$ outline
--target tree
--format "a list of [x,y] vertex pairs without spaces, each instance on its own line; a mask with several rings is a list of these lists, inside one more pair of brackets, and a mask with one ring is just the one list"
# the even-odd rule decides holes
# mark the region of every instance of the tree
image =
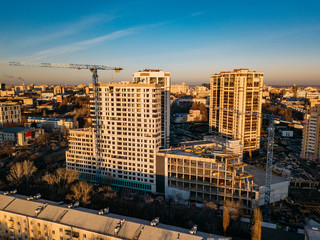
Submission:
[[206,202],[208,201],[205,201],[203,202],[206,207],[213,210],[217,210],[218,209],[218,205],[212,202],[213,201]]
[[27,190],[28,192],[28,185],[30,177],[34,174],[33,173],[37,171],[37,168],[35,167],[33,162],[28,160],[24,160],[23,162],[18,162],[13,165],[10,169],[10,173],[7,177],[7,179],[11,182],[15,184],[19,184],[23,179],[24,177],[26,180]]
[[92,184],[85,181],[80,181],[75,184],[71,186],[71,190],[72,194],[69,194],[67,197],[68,199],[81,202],[85,204],[89,204],[91,199],[91,193],[93,189],[93,188]]
[[7,179],[11,182],[15,184],[19,184],[21,181],[24,175],[23,168],[23,164],[21,162],[17,162],[17,163],[13,165],[10,169],[10,173],[7,177]]
[[225,234],[230,222],[230,209],[229,204],[230,206],[230,201],[228,200],[226,200],[224,205],[223,206],[223,228],[224,234]]
[[23,169],[23,173],[25,178],[26,178],[27,191],[28,192],[29,181],[30,177],[34,174],[33,173],[37,171],[37,168],[35,167],[33,162],[31,161],[25,160],[22,165]]
[[71,171],[66,169],[67,168],[58,168],[54,174],[51,174],[47,173],[42,179],[51,187],[57,186],[58,190],[59,193],[63,193],[68,189],[69,185],[79,178],[80,175],[79,172],[75,171]]
[[240,203],[238,202],[227,200],[226,200],[223,206],[223,229],[225,234],[230,222],[230,216],[232,219],[236,219],[239,215],[240,211]]
[[252,235],[251,239],[254,240],[261,240],[261,227],[262,217],[261,210],[258,208],[257,207],[254,211],[254,224],[252,230]]

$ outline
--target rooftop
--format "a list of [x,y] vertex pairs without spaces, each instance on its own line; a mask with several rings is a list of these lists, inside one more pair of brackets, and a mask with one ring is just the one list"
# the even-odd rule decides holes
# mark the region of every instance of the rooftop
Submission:
[[12,133],[17,133],[27,130],[31,129],[30,128],[20,127],[11,127],[7,128],[4,128],[0,130],[1,132]]
[[[224,149],[222,150],[221,148],[212,146],[213,144],[212,142],[206,141],[200,141],[202,146],[197,145],[199,144],[194,145],[192,142],[186,143],[190,145],[185,145],[186,147],[183,146],[178,148],[168,149],[163,149],[158,152],[161,153],[180,155],[193,157],[208,158],[214,158],[217,156],[228,158],[237,158],[241,156],[240,154],[235,154],[231,151]],[[208,146],[205,145],[207,144]]]
[[[98,211],[84,208],[69,209],[66,205],[59,205],[59,203],[42,200],[37,200],[27,201],[25,196],[21,195],[5,196],[0,190],[0,210],[25,215],[31,217],[58,223],[110,236],[114,236],[114,229],[120,220],[125,219],[125,222],[118,233],[117,237],[124,239],[134,239],[134,237],[140,233],[139,239],[161,239],[174,240],[178,239],[183,240],[204,240],[229,239],[218,235],[199,232],[195,235],[188,234],[189,229],[186,229],[168,225],[160,224],[154,227],[150,226],[150,222],[145,220],[132,218],[115,214],[98,215]],[[49,203],[40,213],[37,217],[34,211],[45,202]]]
[[[266,177],[266,171],[255,167],[251,165],[246,165],[244,169],[248,172],[254,175],[254,183],[260,186],[264,186],[265,185]],[[283,182],[286,182],[290,180],[287,180],[286,178],[278,176],[272,173],[271,184],[275,184]]]
[[69,121],[73,122],[74,120],[71,118],[58,118],[42,117],[28,117],[28,119],[40,120],[53,121],[58,121],[62,120]]

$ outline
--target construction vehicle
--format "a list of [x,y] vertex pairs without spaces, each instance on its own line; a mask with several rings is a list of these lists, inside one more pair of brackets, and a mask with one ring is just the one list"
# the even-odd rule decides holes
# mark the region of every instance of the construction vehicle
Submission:
[[90,70],[92,73],[93,95],[95,115],[94,116],[94,144],[95,154],[94,152],[96,163],[96,177],[95,182],[99,182],[101,177],[100,172],[101,162],[100,145],[101,131],[100,126],[101,126],[100,122],[99,99],[98,75],[98,70],[114,70],[115,72],[119,72],[123,69],[120,67],[109,67],[102,65],[78,64],[74,64],[52,63],[34,63],[26,62],[4,61],[0,61],[0,65],[10,66],[27,67],[36,67],[55,68],[78,69],[76,70],[86,69]]

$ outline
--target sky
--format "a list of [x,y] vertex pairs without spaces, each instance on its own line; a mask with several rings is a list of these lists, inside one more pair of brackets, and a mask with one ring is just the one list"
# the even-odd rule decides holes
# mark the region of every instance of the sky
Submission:
[[[112,71],[99,71],[99,81],[104,82],[130,81],[134,71],[153,68],[171,72],[173,85],[184,81],[190,85],[209,83],[211,74],[242,68],[264,72],[264,83],[272,85],[320,85],[320,0],[300,1],[293,0],[263,1],[187,1],[137,1],[108,0],[102,1],[12,1],[0,1],[0,61],[50,62],[55,63],[101,64],[111,67],[123,67],[124,70],[117,74]],[[0,66],[0,81],[9,84],[20,84],[23,78],[27,84],[88,84],[91,80],[91,72],[86,70],[16,67]]]

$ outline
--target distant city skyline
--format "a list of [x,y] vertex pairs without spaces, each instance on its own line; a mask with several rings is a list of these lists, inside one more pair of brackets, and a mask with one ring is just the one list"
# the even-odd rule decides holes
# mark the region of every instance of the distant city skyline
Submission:
[[[99,64],[110,66],[120,66],[125,69],[119,74],[99,71],[100,82],[130,81],[133,72],[149,68],[161,69],[171,73],[173,85],[185,81],[188,85],[210,83],[210,75],[224,71],[231,71],[237,68],[246,68],[264,73],[264,83],[271,85],[318,85],[320,81],[320,16],[318,12],[320,5],[318,1],[303,2],[299,1],[273,1],[258,3],[254,1],[229,1],[228,3],[204,1],[200,2],[162,1],[157,3],[148,1],[102,2],[89,5],[78,1],[70,1],[64,3],[22,2],[17,3],[5,1],[0,3],[0,31],[0,60],[40,62]],[[24,78],[26,84],[88,84],[91,80],[91,72],[84,70],[72,70],[0,66],[0,81],[9,84],[20,84]]]

